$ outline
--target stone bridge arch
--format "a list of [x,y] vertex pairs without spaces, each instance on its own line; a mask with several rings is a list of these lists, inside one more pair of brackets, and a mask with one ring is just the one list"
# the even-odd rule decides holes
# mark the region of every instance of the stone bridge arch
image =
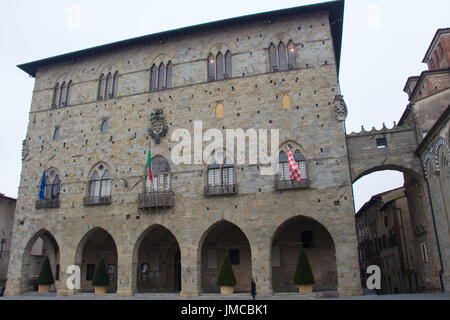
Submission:
[[417,147],[417,143],[415,131],[412,127],[401,127],[396,125],[391,129],[387,129],[383,123],[383,127],[380,131],[374,128],[370,131],[365,131],[363,127],[360,133],[352,133],[346,136],[349,158],[349,162],[352,184],[362,177],[373,172],[384,170],[393,170],[400,171],[410,176],[419,182],[423,176],[422,172],[420,158],[415,155],[415,151]]

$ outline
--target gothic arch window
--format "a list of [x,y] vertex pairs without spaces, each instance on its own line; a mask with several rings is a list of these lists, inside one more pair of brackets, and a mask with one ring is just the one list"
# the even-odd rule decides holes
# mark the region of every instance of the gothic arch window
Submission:
[[61,87],[60,104],[58,105],[62,106],[66,106],[67,90],[67,85],[65,81],[64,81],[61,86]]
[[287,70],[288,68],[286,51],[286,47],[283,42],[280,42],[278,48],[278,54],[279,66],[279,70]]
[[224,78],[224,63],[223,56],[221,52],[219,52],[216,56],[216,79],[218,79],[219,80]]
[[104,95],[105,89],[105,77],[102,73],[99,79],[98,97],[99,101],[100,100],[106,97]]
[[278,172],[276,176],[276,183],[275,185],[276,189],[287,189],[302,188],[309,187],[309,177],[307,169],[306,161],[300,150],[295,148],[291,146],[290,148],[301,175],[302,182],[298,182],[297,180],[291,180],[290,170],[288,161],[288,157],[285,151],[281,150],[279,154]]
[[67,87],[66,104],[66,105],[70,105],[70,101],[71,93],[73,85],[72,81],[71,79],[68,83]]
[[60,189],[61,182],[59,176],[60,175],[56,175],[55,179],[53,181],[52,186],[51,199],[56,200],[54,199],[59,199]]
[[106,77],[106,85],[104,98],[107,99],[112,97],[112,75],[110,71]]
[[101,127],[101,131],[102,133],[107,131],[108,129],[108,119],[104,119],[102,122]]
[[111,186],[112,180],[109,171],[103,164],[98,164],[94,169],[90,177],[88,184],[87,196],[84,200],[84,205],[102,205],[111,203]]
[[231,78],[232,76],[232,55],[230,51],[228,50],[225,55],[225,75],[224,73],[225,78]]
[[268,50],[269,52],[269,56],[270,70],[271,72],[278,71],[278,65],[276,48],[273,43],[271,43]]
[[207,167],[207,184],[205,192],[206,196],[207,195],[233,194],[237,192],[236,185],[236,173],[235,168],[231,160],[227,157],[222,165],[216,164],[216,161],[215,161]]
[[50,178],[47,174],[46,178],[44,192],[44,200],[49,200],[51,199],[52,189],[52,183]]
[[53,140],[58,140],[60,131],[60,127],[58,126],[57,126],[54,131],[53,136]]
[[172,70],[173,66],[171,61],[169,61],[166,68],[166,88],[171,88],[172,86]]
[[208,81],[212,81],[215,80],[215,59],[213,54],[211,52],[207,60],[207,69]]
[[159,65],[158,72],[158,88],[161,89],[165,88],[165,67],[164,63],[162,63]]
[[146,182],[145,186],[146,192],[165,192],[171,190],[170,179],[170,168],[169,164],[165,158],[161,156],[157,155],[151,159],[152,166],[152,170],[153,182],[150,180],[148,174],[146,177]]
[[57,82],[54,88],[53,98],[52,107],[55,108],[59,105],[60,93],[60,89],[59,82]]
[[157,82],[157,68],[155,64],[153,64],[151,68],[151,91],[157,90],[158,87]]
[[118,85],[119,74],[117,70],[114,74],[113,79],[113,84],[112,93],[113,97],[117,97]]
[[296,53],[295,46],[294,42],[290,41],[289,41],[287,49],[288,59],[288,67],[289,69],[293,69],[297,67],[296,57]]

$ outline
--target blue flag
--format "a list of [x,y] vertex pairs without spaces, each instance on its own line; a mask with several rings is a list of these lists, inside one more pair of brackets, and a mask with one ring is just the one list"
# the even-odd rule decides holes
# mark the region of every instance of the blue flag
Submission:
[[46,181],[45,169],[44,169],[41,181],[40,189],[39,194],[39,198],[40,200],[44,200],[45,191]]

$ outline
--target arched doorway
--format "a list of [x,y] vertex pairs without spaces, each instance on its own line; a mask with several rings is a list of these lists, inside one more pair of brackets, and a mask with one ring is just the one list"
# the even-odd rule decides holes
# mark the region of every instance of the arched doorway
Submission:
[[102,258],[104,260],[109,277],[109,284],[107,290],[108,293],[114,293],[117,289],[117,267],[118,257],[116,245],[112,237],[108,232],[101,228],[94,228],[87,233],[80,242],[77,249],[76,258],[76,264],[81,267],[81,292],[93,292],[94,288],[91,283],[92,282],[96,266]]
[[199,254],[200,260],[200,280],[202,293],[220,293],[220,288],[216,283],[224,257],[228,252],[236,280],[235,292],[250,292],[250,280],[252,276],[251,254],[251,250],[249,242],[242,230],[234,224],[227,221],[220,221],[208,229],[203,236],[199,246],[200,250]]
[[[32,291],[37,291],[38,287],[37,280],[46,256],[49,260],[54,280],[59,281],[59,247],[55,239],[51,233],[46,230],[42,229],[32,237],[25,248],[22,263],[21,292]],[[50,291],[56,291],[55,283],[51,287]]]
[[294,283],[294,276],[300,249],[304,250],[308,258],[314,276],[315,282],[313,286],[313,291],[337,291],[337,277],[336,254],[334,242],[331,236],[324,226],[318,222],[310,218],[302,216],[298,216],[288,220],[279,226],[273,237],[271,249],[272,277],[272,287],[274,292],[298,292],[297,286]]
[[136,292],[140,293],[151,292],[181,292],[181,259],[180,248],[177,240],[173,234],[167,229],[160,225],[153,225],[142,233],[135,245],[133,256],[133,270],[136,287]]

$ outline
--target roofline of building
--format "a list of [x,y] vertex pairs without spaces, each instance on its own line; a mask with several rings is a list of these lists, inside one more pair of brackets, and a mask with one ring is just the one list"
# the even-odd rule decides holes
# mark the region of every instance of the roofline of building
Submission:
[[17,199],[6,196],[4,194],[0,193],[0,199],[5,199],[15,201],[17,201]]
[[414,98],[419,90],[420,86],[426,77],[430,75],[439,74],[444,74],[450,72],[450,67],[446,67],[448,68],[444,68],[432,70],[426,70],[422,72],[413,91],[409,97],[409,101],[414,100]]
[[30,75],[30,76],[35,77],[38,68],[45,66],[62,62],[72,61],[73,63],[80,58],[102,54],[108,52],[120,50],[130,47],[151,43],[159,42],[163,42],[168,39],[211,30],[260,21],[266,21],[266,23],[271,23],[282,17],[294,16],[318,12],[328,11],[329,15],[330,25],[337,68],[337,74],[339,75],[340,60],[342,40],[343,20],[345,0],[337,0],[315,4],[284,9],[261,13],[248,15],[211,22],[142,36],[89,48],[18,65],[16,66]]
[[435,133],[439,130],[439,128],[447,119],[450,115],[450,103],[438,119],[433,125],[429,131],[421,142],[414,153],[420,157],[421,153],[428,144],[434,137]]
[[408,77],[408,78],[404,86],[403,91],[406,92],[407,87],[409,87],[410,82],[414,80],[417,80],[417,82],[420,78],[420,76],[412,76]]
[[388,193],[391,192],[398,190],[405,187],[401,186],[403,187],[400,187],[382,192],[372,196],[369,201],[366,202],[358,211],[355,215],[355,217],[360,215],[372,204],[377,202],[381,200],[382,196],[383,196]]
[[424,57],[422,62],[425,63],[427,63],[428,62],[430,58],[429,57],[431,54],[432,49],[436,44],[436,43],[441,35],[444,33],[446,33],[450,32],[450,28],[441,28],[437,30],[434,37],[430,44]]

